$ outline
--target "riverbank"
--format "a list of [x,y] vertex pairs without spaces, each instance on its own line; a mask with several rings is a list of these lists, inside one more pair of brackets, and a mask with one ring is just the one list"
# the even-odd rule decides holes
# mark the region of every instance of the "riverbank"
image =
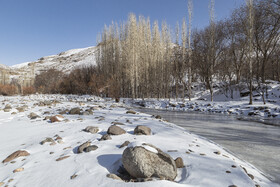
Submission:
[[154,115],[160,115],[165,119],[195,134],[202,136],[219,144],[224,147],[238,157],[249,162],[268,175],[271,180],[280,184],[280,168],[279,164],[280,156],[280,127],[274,126],[268,126],[258,122],[246,121],[238,121],[235,116],[216,114],[209,114],[193,112],[171,111],[141,108],[137,108],[138,111]]
[[254,121],[264,123],[269,125],[273,125],[280,126],[280,107],[278,103],[272,103],[264,105],[262,102],[256,102],[252,105],[248,105],[247,100],[235,101],[225,101],[213,102],[197,100],[183,102],[172,99],[170,101],[166,99],[144,99],[146,100],[138,99],[133,100],[129,99],[125,99],[126,103],[132,105],[130,106],[142,107],[150,109],[157,109],[169,111],[176,111],[195,112],[207,114],[220,114],[234,116],[238,117],[239,120]]
[[[279,185],[272,182],[251,164],[241,160],[215,143],[206,139],[191,133],[180,127],[148,114],[128,112],[127,106],[121,103],[115,103],[110,100],[106,101],[100,98],[87,96],[39,95],[22,97],[1,97],[0,125],[1,129],[0,136],[0,158],[3,160],[12,153],[18,150],[23,150],[29,153],[26,157],[21,157],[0,165],[0,184],[12,186],[118,186],[230,186],[230,185],[255,187],[257,185],[270,187]],[[121,146],[125,141],[136,142],[143,142],[152,144],[168,154],[174,159],[182,157],[184,168],[177,168],[177,176],[174,181],[161,180],[157,178],[153,178],[144,183],[126,182],[106,177],[109,173],[119,175],[118,170],[121,165],[122,152],[127,148]],[[111,139],[100,141],[113,124],[123,129],[123,135],[111,135]],[[152,134],[148,136],[133,134],[134,130],[139,124],[151,128]],[[78,153],[79,147],[84,143],[90,141],[92,147],[86,152]],[[86,130],[90,126],[96,127],[98,131],[90,132]]]
[[246,120],[253,120],[261,122],[272,125],[280,125],[280,82],[274,81],[267,81],[266,89],[267,88],[264,98],[265,98],[266,104],[263,103],[262,93],[258,92],[257,90],[253,91],[253,104],[249,106],[249,93],[246,89],[241,92],[239,90],[236,86],[231,87],[232,91],[225,91],[222,85],[217,84],[213,91],[213,98],[214,102],[211,102],[211,97],[209,91],[204,88],[200,83],[195,83],[192,92],[192,98],[190,102],[186,97],[184,100],[182,98],[174,99],[149,99],[145,98],[144,100],[140,99],[124,99],[125,103],[135,106],[139,106],[152,109],[159,109],[171,111],[176,111],[199,112],[207,114],[209,113],[222,114],[236,116],[241,119]]

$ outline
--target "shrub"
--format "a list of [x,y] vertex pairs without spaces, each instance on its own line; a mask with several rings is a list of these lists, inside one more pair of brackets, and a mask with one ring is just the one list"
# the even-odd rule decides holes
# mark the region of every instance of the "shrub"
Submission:
[[30,86],[31,87],[24,87],[22,88],[23,92],[23,95],[28,95],[36,93],[36,89],[34,87]]
[[59,85],[61,80],[63,76],[63,73],[60,71],[53,69],[49,69],[49,70],[40,74],[35,77],[35,81],[34,85],[36,90],[40,93],[49,94],[55,94],[59,92]]
[[0,85],[0,95],[8,96],[17,94],[17,90],[15,86],[13,85]]

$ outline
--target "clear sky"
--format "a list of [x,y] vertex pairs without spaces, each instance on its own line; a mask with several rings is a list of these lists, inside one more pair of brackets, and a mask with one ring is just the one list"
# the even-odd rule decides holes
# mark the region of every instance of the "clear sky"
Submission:
[[[166,20],[171,27],[175,27],[177,21],[182,21],[183,17],[187,15],[187,0],[0,0],[0,64],[12,65],[30,61],[34,61],[41,57],[56,54],[69,49],[88,47],[96,45],[95,41],[97,35],[102,29],[105,24],[109,25],[113,21],[121,21],[126,20],[129,13],[132,12],[137,15],[149,16],[151,21],[156,20],[161,21]],[[193,27],[201,28],[207,25],[209,21],[209,15],[208,6],[210,0],[193,0],[194,8]],[[215,9],[216,19],[220,20],[230,15],[231,11],[245,2],[245,0],[215,0]]]

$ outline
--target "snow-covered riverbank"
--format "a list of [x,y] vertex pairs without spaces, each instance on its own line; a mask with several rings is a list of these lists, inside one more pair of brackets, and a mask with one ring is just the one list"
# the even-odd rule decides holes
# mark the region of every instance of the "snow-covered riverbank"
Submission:
[[126,99],[127,104],[132,104],[135,106],[139,106],[152,109],[157,109],[177,111],[190,111],[208,113],[213,113],[231,115],[235,115],[240,117],[246,120],[255,120],[264,122],[268,120],[273,124],[273,120],[275,125],[280,125],[280,84],[277,82],[273,82],[268,85],[267,95],[265,96],[266,104],[263,103],[262,99],[261,94],[255,91],[253,99],[254,97],[253,105],[248,105],[249,101],[248,94],[241,98],[239,91],[235,90],[233,93],[233,99],[226,94],[219,88],[215,89],[214,98],[214,102],[211,102],[210,99],[209,91],[194,91],[194,97],[191,101],[179,99],[143,99],[136,99],[132,101],[131,99]]
[[[127,106],[95,97],[85,96],[35,95],[23,97],[1,97],[1,109],[6,108],[5,112],[0,110],[0,159],[4,159],[12,153],[18,150],[26,150],[30,155],[25,157],[21,157],[9,162],[0,164],[0,185],[19,186],[229,186],[233,185],[240,186],[278,186],[267,179],[253,166],[237,158],[226,151],[222,147],[203,138],[188,132],[182,128],[147,114],[139,113],[135,114],[129,113]],[[143,183],[126,182],[105,177],[110,173],[118,174],[118,170],[121,164],[122,154],[126,147],[119,148],[125,141],[134,142],[143,142],[151,144],[159,148],[164,152],[169,154],[174,159],[182,157],[185,167],[177,169],[177,176],[174,182],[156,179]],[[99,141],[113,123],[125,130],[125,134],[112,136],[112,140]],[[90,152],[77,153],[77,148],[83,143],[89,141],[98,148]],[[149,127],[152,131],[152,135],[135,135],[133,131],[137,125],[143,125]],[[92,134],[82,130],[89,126],[98,127],[98,132]],[[60,122],[50,123],[48,116],[54,116],[60,113],[64,117],[58,116]],[[68,114],[72,109],[77,107],[82,110],[78,112],[84,115]],[[48,137],[52,140],[48,143],[41,143]],[[23,168],[22,172],[12,172],[19,168]]]
[[154,115],[159,115],[170,122],[175,123],[175,124],[184,128],[188,131],[207,138],[217,143],[233,153],[239,158],[247,161],[262,171],[272,180],[280,184],[280,165],[278,164],[280,159],[280,141],[280,127],[262,124],[257,122],[247,121],[241,121],[236,119],[235,116],[226,115],[210,114],[191,112],[170,111],[153,109],[137,108],[137,111]]

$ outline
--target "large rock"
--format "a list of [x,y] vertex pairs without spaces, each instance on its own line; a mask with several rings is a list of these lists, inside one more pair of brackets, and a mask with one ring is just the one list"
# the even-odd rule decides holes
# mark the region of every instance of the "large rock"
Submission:
[[55,141],[51,138],[47,137],[47,138],[39,143],[42,145],[44,145],[46,143],[53,143],[54,145]]
[[50,121],[51,123],[60,122],[64,120],[64,117],[63,116],[59,114],[60,115],[57,115],[50,117]]
[[120,148],[122,148],[129,145],[131,143],[129,141],[125,141],[121,146],[120,144]]
[[9,162],[19,157],[25,156],[29,156],[30,155],[27,151],[21,150],[19,150],[15,152],[10,155],[4,160],[3,159],[2,163]]
[[156,115],[155,118],[157,119],[161,119],[163,118],[159,115]]
[[93,133],[91,134],[96,134],[99,130],[99,128],[97,127],[91,126],[86,127],[83,131]]
[[130,147],[126,148],[123,153],[122,158],[123,165],[124,167],[130,175],[136,178],[146,178],[155,177],[162,178],[173,181],[176,178],[177,174],[177,168],[175,163],[172,157],[152,145],[146,144],[141,144],[144,146],[140,146]]
[[5,108],[3,109],[12,109],[11,105],[9,104],[5,105]]
[[107,134],[112,135],[119,135],[124,134],[127,132],[125,130],[115,125],[113,125],[109,127],[107,131]]
[[10,112],[12,110],[10,109],[3,109],[4,112]]
[[19,168],[18,168],[14,170],[13,169],[13,173],[21,172],[25,170],[24,169],[23,167]]
[[134,129],[134,134],[139,135],[151,135],[151,129],[149,127],[140,125],[138,126]]
[[86,113],[87,112],[91,115],[93,115],[93,110],[91,109],[86,109]]
[[175,163],[177,168],[184,168],[184,163],[182,158],[180,157],[179,157],[175,159]]
[[126,125],[124,123],[118,122],[112,122],[113,125]]
[[81,109],[78,107],[74,108],[72,108],[69,112],[69,114],[73,115],[77,114],[80,115],[81,113]]
[[16,110],[17,108],[18,112],[24,112],[25,110],[25,108],[23,107],[17,107]]
[[78,153],[82,153],[85,149],[91,145],[91,143],[92,142],[88,141],[84,143],[78,147]]
[[86,147],[84,150],[84,152],[90,152],[95,150],[98,149],[98,146],[94,145],[93,145]]
[[10,104],[7,104],[3,110],[5,111],[3,112],[9,112],[13,109],[12,108]]
[[100,140],[100,141],[111,140],[112,139],[110,135],[108,134],[106,134],[102,136]]
[[31,119],[34,119],[39,118],[41,117],[36,114],[37,113],[32,112],[27,116]]
[[131,110],[130,110],[125,113],[127,114],[136,114],[136,112]]

